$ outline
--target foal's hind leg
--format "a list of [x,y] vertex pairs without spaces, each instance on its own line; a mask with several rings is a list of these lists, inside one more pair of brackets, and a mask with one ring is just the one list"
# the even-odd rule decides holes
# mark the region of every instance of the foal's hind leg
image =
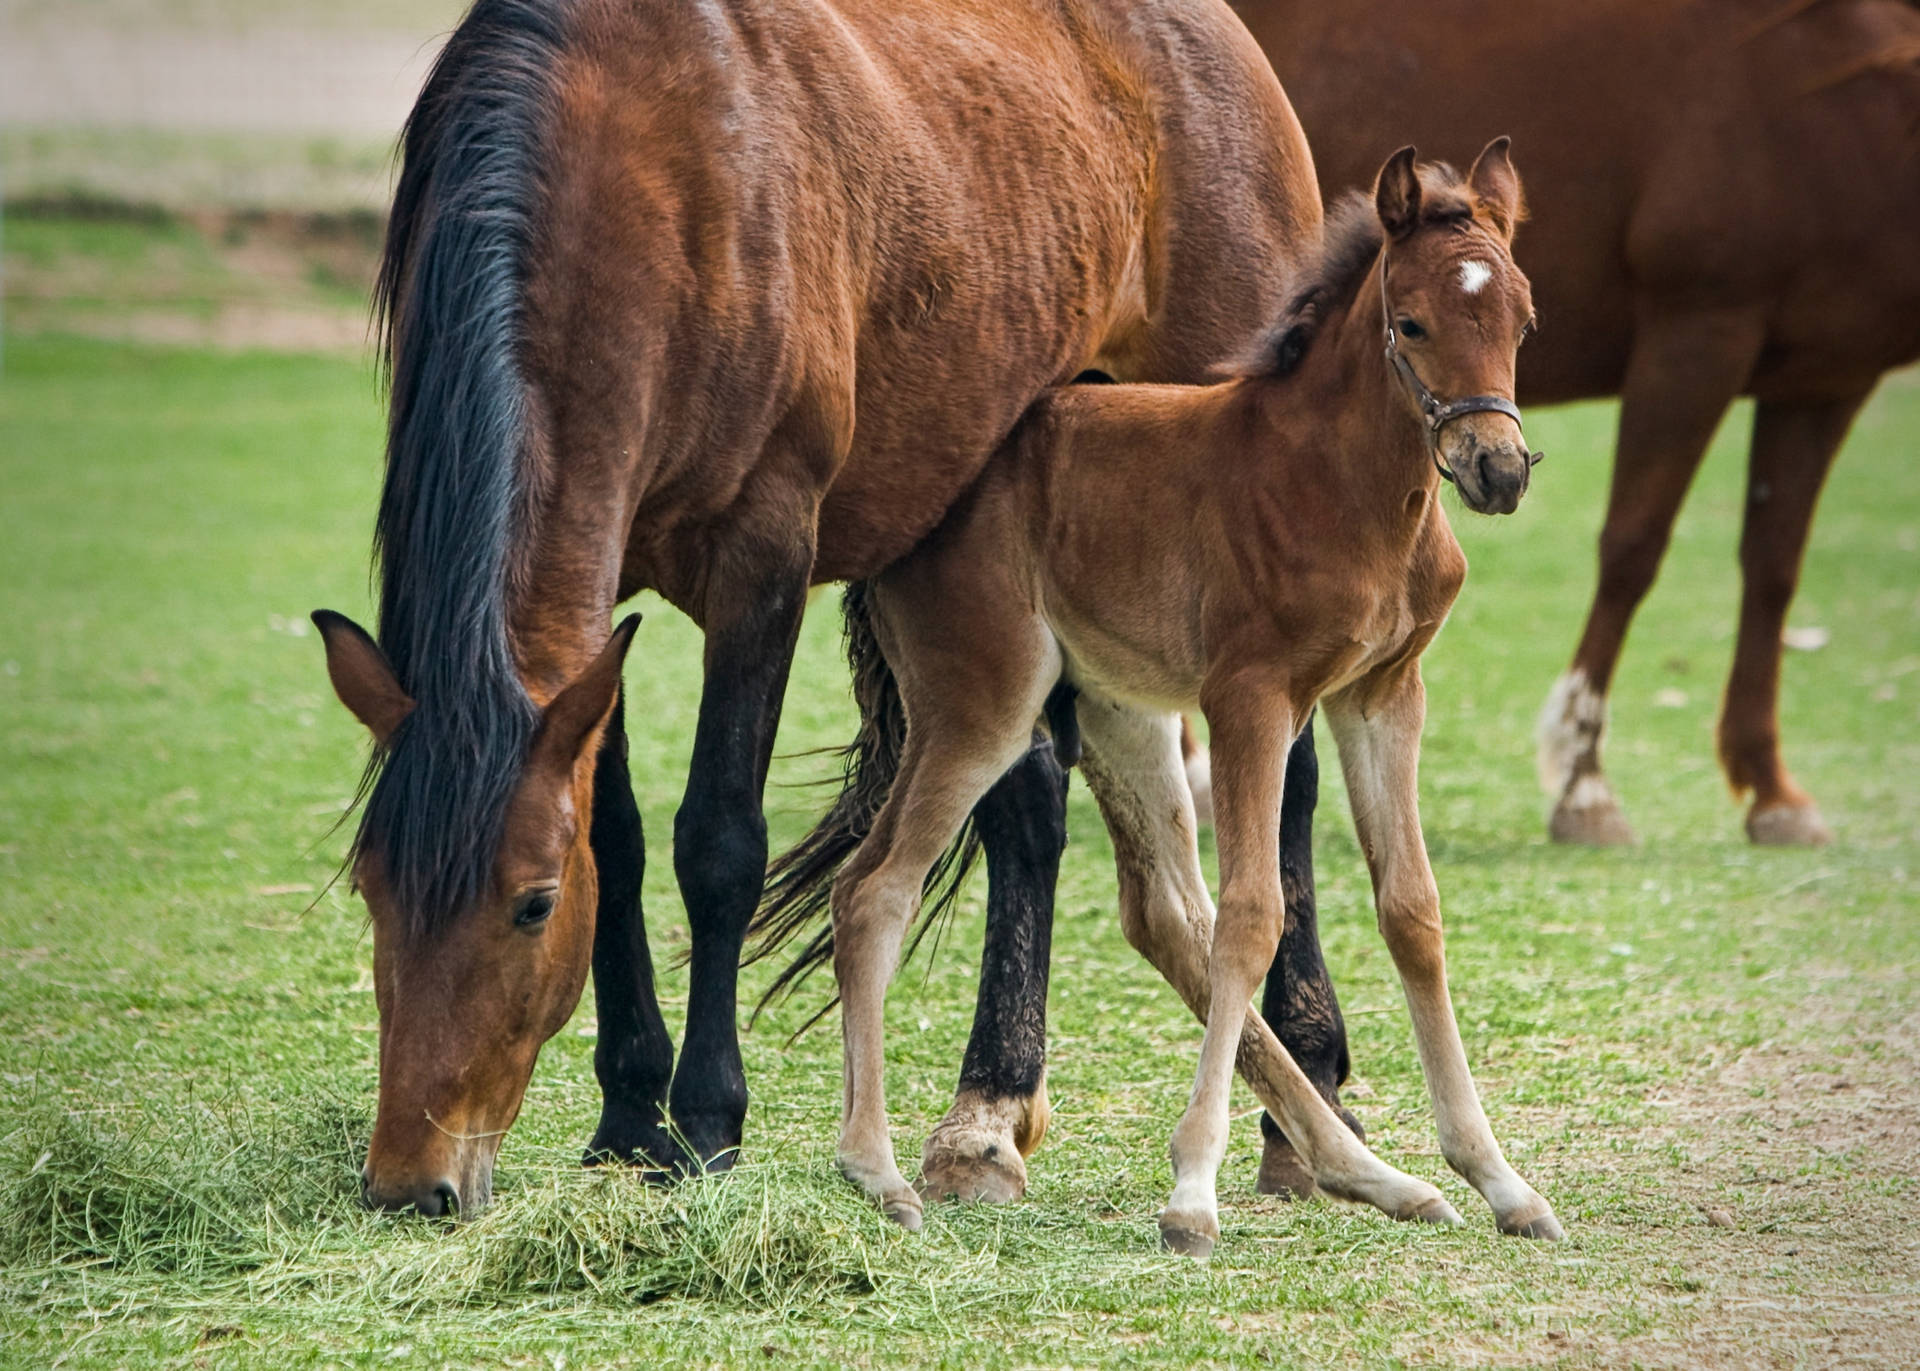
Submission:
[[[1195,823],[1178,748],[1178,720],[1083,696],[1079,710],[1087,745],[1084,770],[1115,845],[1123,933],[1177,990],[1196,1016],[1207,1022],[1212,1001],[1209,958],[1215,923],[1194,837]],[[1302,1149],[1320,1186],[1338,1197],[1373,1204],[1396,1218],[1457,1223],[1458,1217],[1433,1186],[1380,1163],[1338,1119],[1258,1015],[1247,1009],[1236,1052],[1238,1069]],[[1187,1212],[1175,1224],[1183,1250],[1203,1251],[1217,1232],[1217,1220]]]
[[641,900],[645,840],[628,770],[623,691],[606,728],[597,762],[590,838],[598,879],[598,902],[592,959],[598,1022],[594,1061],[603,1096],[602,1118],[585,1154],[588,1164],[615,1160],[673,1170],[686,1161],[664,1127],[665,1098],[672,1071],[673,1049],[657,1003]]
[[994,786],[973,812],[989,864],[988,909],[975,1017],[953,1106],[928,1138],[922,1156],[922,1192],[929,1197],[998,1202],[1017,1200],[1026,1188],[1025,1158],[1042,1142],[1050,1116],[1045,1086],[1046,1010],[1054,892],[1065,838],[1067,775],[1056,758],[1054,742],[1042,736]]
[[1629,844],[1634,837],[1601,766],[1607,692],[1632,616],[1653,583],[1679,509],[1717,423],[1748,378],[1764,337],[1764,322],[1753,312],[1726,310],[1646,318],[1639,325],[1625,380],[1607,515],[1600,539],[1598,587],[1572,666],[1551,691],[1537,726],[1540,783],[1556,800],[1549,827],[1555,841],[1599,845]]
[[883,1011],[886,988],[898,966],[903,937],[919,901],[926,875],[977,803],[1029,746],[1031,726],[1059,670],[1058,655],[1042,626],[1017,614],[996,615],[992,589],[983,584],[950,596],[936,577],[906,579],[876,623],[899,682],[909,729],[898,772],[874,826],[834,883],[832,899],[834,967],[843,1009],[844,1113],[837,1158],[844,1174],[880,1201],[888,1216],[912,1229],[921,1223],[922,1200],[898,1170],[887,1128],[884,1085]]
[[1773,845],[1821,845],[1832,837],[1813,800],[1789,776],[1779,750],[1778,701],[1783,626],[1796,586],[1817,499],[1832,462],[1867,392],[1836,400],[1802,405],[1763,400],[1755,411],[1745,521],[1740,551],[1743,591],[1738,642],[1718,731],[1719,755],[1734,789],[1753,793],[1745,828],[1752,842]]

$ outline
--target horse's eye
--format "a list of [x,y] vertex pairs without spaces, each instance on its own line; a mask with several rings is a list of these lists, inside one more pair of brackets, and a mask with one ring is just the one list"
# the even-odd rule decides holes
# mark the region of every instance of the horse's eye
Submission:
[[1404,339],[1415,341],[1425,338],[1427,334],[1425,329],[1415,321],[1409,318],[1401,318],[1397,324],[1397,330]]
[[555,906],[555,894],[548,890],[539,890],[522,895],[514,906],[513,921],[516,926],[525,929],[537,928],[549,918]]

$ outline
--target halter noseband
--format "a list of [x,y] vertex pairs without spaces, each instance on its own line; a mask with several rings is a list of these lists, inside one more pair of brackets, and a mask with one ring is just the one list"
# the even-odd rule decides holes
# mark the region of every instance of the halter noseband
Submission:
[[[1458,485],[1455,473],[1440,459],[1439,436],[1446,425],[1469,414],[1488,412],[1504,414],[1522,428],[1522,415],[1516,404],[1502,396],[1477,395],[1446,402],[1440,401],[1419,378],[1409,361],[1400,353],[1387,292],[1387,261],[1383,253],[1380,272],[1382,309],[1385,332],[1385,356],[1417,405],[1426,423],[1429,454],[1436,470],[1444,480]],[[1528,451],[1528,467],[1533,467],[1544,459],[1544,451]]]

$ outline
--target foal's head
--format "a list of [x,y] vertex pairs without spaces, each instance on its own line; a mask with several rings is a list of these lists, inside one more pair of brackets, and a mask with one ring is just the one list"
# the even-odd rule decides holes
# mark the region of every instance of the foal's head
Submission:
[[1377,177],[1372,204],[1383,236],[1379,302],[1389,353],[1407,402],[1427,427],[1435,458],[1456,483],[1466,505],[1480,513],[1511,513],[1527,489],[1532,461],[1513,402],[1516,351],[1534,319],[1529,283],[1510,255],[1513,233],[1523,213],[1520,183],[1508,157],[1508,138],[1488,143],[1463,181],[1442,167],[1416,168],[1414,148],[1403,148],[1388,160]]
[[[598,890],[589,839],[596,740],[613,706],[637,615],[626,620],[592,664],[540,709],[509,681],[527,718],[505,747],[489,748],[472,730],[449,725],[447,703],[412,699],[374,639],[343,616],[320,610],[314,617],[325,641],[329,674],[339,698],[374,736],[381,767],[355,849],[352,877],[369,910],[373,933],[375,994],[380,1018],[378,1114],[363,1173],[364,1198],[373,1206],[441,1215],[486,1204],[500,1138],[517,1116],[540,1046],[564,1024],[581,994],[590,959]],[[504,809],[485,814],[461,804],[494,752]],[[469,879],[456,878],[474,856]]]

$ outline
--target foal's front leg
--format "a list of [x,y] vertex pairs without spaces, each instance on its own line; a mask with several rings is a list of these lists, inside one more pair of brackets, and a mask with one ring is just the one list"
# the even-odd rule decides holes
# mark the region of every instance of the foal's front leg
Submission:
[[1368,856],[1379,926],[1400,975],[1414,1025],[1418,1051],[1436,1115],[1442,1151],[1449,1165],[1487,1198],[1502,1232],[1557,1240],[1563,1232],[1549,1205],[1510,1167],[1490,1129],[1471,1076],[1448,993],[1439,898],[1424,843],[1418,811],[1417,763],[1426,700],[1417,662],[1362,682],[1325,704],[1336,737],[1361,848]]
[[1279,825],[1286,756],[1297,718],[1283,690],[1247,671],[1203,691],[1202,705],[1214,739],[1214,790],[1221,889],[1209,960],[1209,1000],[1200,1059],[1189,1105],[1175,1129],[1170,1147],[1176,1187],[1159,1221],[1163,1242],[1172,1250],[1207,1256],[1219,1234],[1215,1182],[1228,1137],[1230,1088],[1252,993],[1273,959],[1285,916],[1275,836]]

